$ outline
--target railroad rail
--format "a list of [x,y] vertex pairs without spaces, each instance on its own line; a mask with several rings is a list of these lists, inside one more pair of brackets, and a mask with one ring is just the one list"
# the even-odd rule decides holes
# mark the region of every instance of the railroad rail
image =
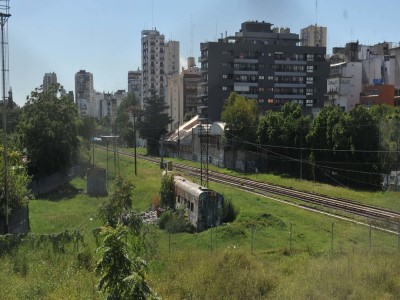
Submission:
[[[364,204],[342,198],[326,196],[321,194],[299,191],[294,189],[250,179],[221,173],[213,171],[208,171],[208,179],[211,181],[232,186],[242,190],[264,195],[270,195],[272,194],[287,197],[310,204],[331,209],[365,218],[370,221],[373,220],[385,223],[391,229],[398,230],[400,222],[400,213],[387,209]],[[200,168],[194,167],[179,163],[173,164],[175,170],[183,172],[194,177],[200,177]],[[161,159],[147,156],[137,155],[142,159],[159,164]],[[122,151],[118,151],[122,155],[133,156],[132,154]]]

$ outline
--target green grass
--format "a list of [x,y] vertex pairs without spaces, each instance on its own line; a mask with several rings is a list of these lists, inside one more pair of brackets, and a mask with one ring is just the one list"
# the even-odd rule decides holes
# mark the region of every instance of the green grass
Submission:
[[[215,189],[233,202],[240,210],[237,220],[230,224],[225,224],[212,231],[212,255],[210,251],[210,230],[194,234],[185,233],[169,235],[163,231],[156,230],[150,238],[158,247],[153,247],[154,255],[149,257],[149,284],[165,299],[377,299],[396,299],[400,298],[399,259],[397,248],[397,236],[373,230],[371,253],[369,249],[369,232],[368,228],[304,210],[218,184],[210,183],[210,188]],[[2,283],[0,299],[101,299],[105,297],[96,290],[98,278],[93,271],[95,261],[99,258],[91,230],[102,224],[97,215],[97,209],[106,198],[89,197],[85,194],[86,182],[85,178],[75,178],[70,184],[49,195],[30,202],[31,233],[37,234],[62,232],[66,229],[73,230],[79,228],[84,232],[86,245],[93,257],[90,270],[81,267],[77,258],[77,253],[70,249],[63,254],[57,254],[45,247],[32,249],[29,245],[23,245],[12,255],[0,256],[0,279]],[[138,159],[138,175],[134,176],[133,158],[120,156],[115,165],[113,153],[109,151],[109,193],[113,191],[113,179],[118,173],[132,180],[135,185],[133,196],[134,207],[141,211],[149,209],[152,198],[158,194],[161,178],[161,171],[157,165]],[[294,187],[294,183],[321,191],[323,186],[301,181],[285,179],[285,185]],[[98,166],[106,168],[107,153],[96,149],[95,159]],[[391,193],[381,193],[381,203],[394,201]],[[331,250],[331,225],[335,221],[333,247]],[[259,174],[256,179],[265,176],[270,180],[284,181],[276,177]],[[332,189],[331,193],[339,193],[340,189],[325,186],[327,190]],[[252,225],[255,229],[253,236],[253,254],[251,254]],[[292,248],[290,248],[290,224],[292,224]],[[366,197],[370,193],[360,193]]]
[[[272,174],[267,174],[243,173],[218,167],[213,165],[209,165],[209,170],[221,172],[227,174],[243,177],[291,188],[303,191],[314,192],[319,194],[342,198],[352,200],[358,202],[385,208],[391,209],[396,211],[400,211],[400,192],[390,191],[377,191],[373,192],[367,191],[354,190],[338,186],[334,186],[327,184],[293,178],[288,178]],[[165,157],[164,160],[169,160],[173,162],[187,164],[196,167],[200,167],[200,163],[176,158]]]

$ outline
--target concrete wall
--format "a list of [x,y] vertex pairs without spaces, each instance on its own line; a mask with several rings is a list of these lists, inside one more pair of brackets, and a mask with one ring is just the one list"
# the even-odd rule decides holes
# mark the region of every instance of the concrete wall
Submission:
[[[26,234],[29,230],[30,229],[29,216],[29,207],[22,207],[12,213],[9,219],[9,233],[16,235],[22,234]],[[5,230],[6,220],[0,219],[0,234],[6,234]]]
[[100,168],[92,168],[88,170],[87,175],[87,194],[90,196],[103,196],[107,195],[107,176],[106,169]]

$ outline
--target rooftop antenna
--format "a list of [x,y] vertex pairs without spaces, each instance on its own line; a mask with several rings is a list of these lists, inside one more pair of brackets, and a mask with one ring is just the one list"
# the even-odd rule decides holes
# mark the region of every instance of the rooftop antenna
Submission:
[[316,0],[315,3],[316,15],[316,19],[315,26],[317,26],[318,16],[318,0]]
[[190,52],[190,56],[193,56],[193,14],[191,14],[191,43]]
[[152,19],[151,28],[154,29],[153,24],[153,19],[154,9],[153,0],[152,1]]

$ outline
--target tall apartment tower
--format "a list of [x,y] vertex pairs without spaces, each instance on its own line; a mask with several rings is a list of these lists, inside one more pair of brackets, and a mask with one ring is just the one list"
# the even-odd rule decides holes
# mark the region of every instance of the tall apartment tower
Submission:
[[179,42],[177,41],[169,41],[165,43],[165,71],[166,75],[173,75],[179,73]]
[[45,74],[43,78],[43,91],[47,91],[51,84],[57,84],[57,78],[56,73],[52,72],[53,73],[45,73]]
[[326,47],[327,45],[327,27],[324,27],[315,25],[311,25],[307,27],[302,29],[301,28],[300,35],[301,45],[303,46],[318,47]]
[[142,73],[139,69],[136,71],[129,71],[128,74],[128,93],[135,95],[135,98],[139,101],[141,101],[142,95]]
[[290,28],[271,28],[271,22],[242,22],[241,30],[233,36],[226,36],[215,42],[200,43],[201,55],[200,59],[202,80],[199,93],[199,110],[207,111],[209,120],[213,122],[220,120],[223,107],[232,91],[257,101],[260,112],[264,112],[269,109],[279,110],[281,106],[288,102],[298,103],[306,114],[315,114],[323,105],[326,92],[326,81],[329,75],[329,63],[325,60],[326,52],[326,47],[311,47],[299,46],[299,34],[290,33]]
[[143,100],[151,96],[151,91],[154,90],[159,95],[165,95],[166,74],[171,75],[179,72],[179,42],[173,41],[165,42],[165,36],[161,34],[156,30],[142,30],[141,34],[142,56],[142,97],[141,106],[145,105]]
[[75,74],[75,101],[77,108],[79,116],[95,116],[96,107],[95,106],[95,94],[93,86],[93,74],[84,70],[81,70]]

